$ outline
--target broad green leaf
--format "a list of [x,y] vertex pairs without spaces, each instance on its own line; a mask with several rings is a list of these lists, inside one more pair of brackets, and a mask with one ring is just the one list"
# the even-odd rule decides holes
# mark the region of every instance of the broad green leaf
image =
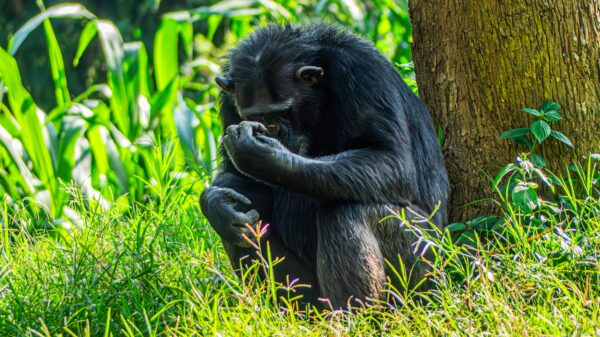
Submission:
[[462,244],[470,246],[475,246],[476,244],[476,240],[475,235],[473,231],[470,231],[462,233],[455,243],[458,244]]
[[[111,137],[109,132],[109,128],[116,129],[113,125],[96,124],[95,126],[88,129],[87,136],[94,159],[101,173],[107,173],[112,172],[116,177],[121,193],[128,193],[128,175],[124,166],[116,144]],[[109,107],[102,103],[93,109],[95,115],[109,115]],[[126,148],[123,151],[127,151],[132,147],[130,143],[123,139],[123,144]],[[124,138],[120,133],[118,139]],[[117,129],[114,133],[118,133]]]
[[[37,176],[49,189],[52,196],[56,196],[58,192],[58,186],[55,177],[55,172],[51,156],[49,150],[51,146],[47,144],[44,136],[43,123],[44,114],[34,103],[30,95],[23,86],[15,59],[0,47],[0,78],[8,89],[8,100],[12,111],[16,120],[21,128],[21,138],[23,141],[23,146],[33,164],[33,169]],[[51,206],[55,217],[63,206],[55,204],[56,200],[53,197]]]
[[164,109],[173,107],[173,102],[176,98],[177,88],[178,86],[177,79],[175,79],[167,85],[167,87],[162,90],[157,92],[152,98],[150,116],[151,120],[158,117],[159,112]]
[[113,141],[108,130],[101,126],[99,130],[103,140],[103,143],[106,147],[107,152],[112,171],[115,173],[122,193],[126,193],[129,192],[129,174],[125,166],[124,161],[128,159],[126,155],[121,156],[117,144],[125,151],[132,152],[136,149],[121,135],[119,133],[117,129],[113,127],[111,130],[112,136],[118,141]]
[[562,117],[557,111],[553,110],[545,113],[544,114],[542,118],[547,122],[554,122],[558,121],[562,119]]
[[4,127],[11,136],[16,138],[20,136],[20,127],[17,122],[12,115],[12,114],[6,105],[0,101],[0,126]]
[[154,43],[154,53],[153,57],[155,74],[157,86],[157,90],[162,90],[172,81],[174,77],[178,75],[179,69],[178,53],[179,37],[181,36],[187,56],[191,56],[191,52],[190,47],[193,34],[189,15],[183,15],[180,13],[173,13],[163,18],[155,36]]
[[544,168],[547,164],[545,159],[538,155],[535,154],[531,155],[530,161],[537,167]]
[[71,116],[62,119],[60,129],[58,136],[57,165],[57,172],[62,181],[67,182],[71,181],[76,159],[75,156],[75,146],[85,129],[85,122],[81,119],[75,116]]
[[453,223],[446,226],[445,229],[452,233],[453,232],[457,232],[465,230],[467,227],[465,224],[461,223]]
[[[99,191],[92,186],[92,177],[95,170],[92,166],[92,158],[90,146],[91,146],[90,142],[84,137],[79,137],[76,142],[75,147],[76,148],[75,155],[75,164],[72,169],[72,179],[80,187],[83,194],[90,203],[91,209],[99,205],[102,210],[106,210],[111,206]],[[82,225],[78,221],[72,223]]]
[[225,17],[240,19],[242,17],[253,17],[261,15],[265,12],[264,8],[256,8],[256,0],[232,0],[230,1],[220,1],[211,6],[205,7],[200,7],[190,11],[194,15],[203,18],[209,15],[217,15]]
[[521,136],[513,138],[513,139],[517,144],[531,148],[533,144],[533,143],[529,137],[525,135],[523,136]]
[[540,143],[546,139],[551,133],[551,128],[546,122],[541,120],[536,120],[538,121],[534,121],[531,125],[531,131],[535,137],[538,141]]
[[105,143],[99,130],[101,126],[92,126],[87,129],[86,135],[90,145],[90,149],[92,153],[94,160],[94,169],[98,171],[98,173],[103,174],[108,174],[109,164],[108,156]]
[[63,17],[82,18],[92,19],[96,17],[86,9],[86,8],[79,4],[61,4],[49,8],[29,20],[13,35],[8,44],[8,53],[14,55],[27,36],[48,18],[58,18]]
[[76,54],[73,61],[73,66],[77,66],[82,55],[98,32],[96,22],[90,20],[86,25],[81,33]]
[[499,139],[516,138],[528,134],[530,130],[529,128],[518,128],[514,129],[508,130],[502,133],[498,138]]
[[516,170],[518,170],[518,166],[512,163],[510,163],[502,168],[495,178],[493,184],[494,191],[497,187],[499,183],[503,178],[505,175]]
[[108,67],[108,84],[112,94],[110,99],[111,111],[113,117],[120,131],[128,137],[131,136],[131,117],[124,76],[123,63],[124,54],[123,47],[123,40],[118,30],[111,21],[101,20],[94,20]]
[[330,0],[319,0],[319,1],[315,7],[315,14],[319,14],[324,10],[326,5],[328,4]]
[[24,187],[28,189],[26,192],[28,194],[33,194],[35,190],[36,183],[33,175],[23,160],[24,156],[24,150],[20,141],[11,136],[9,132],[0,125],[0,146],[4,147],[10,157],[12,163],[18,167],[19,173],[24,183]]
[[125,81],[129,106],[128,107],[131,112],[132,120],[130,135],[136,138],[141,134],[143,128],[147,127],[149,119],[149,108],[148,98],[150,95],[148,73],[148,56],[144,45],[140,42],[124,43],[124,52],[125,54],[123,64],[125,75]]
[[538,201],[538,196],[536,191],[525,184],[520,183],[516,185],[511,194],[511,198],[513,202],[520,208],[530,211],[536,209]]
[[220,24],[224,17],[220,15],[210,15],[206,21],[207,27],[207,32],[206,36],[209,41],[213,41],[213,39],[218,28],[219,28]]
[[278,3],[277,1],[267,0],[258,0],[261,5],[266,8],[267,8],[270,14],[277,18],[282,18],[288,20],[292,18],[290,11],[283,6],[279,4]]
[[98,85],[93,85],[91,86],[82,93],[76,97],[73,101],[79,103],[80,103],[84,100],[88,99],[91,95],[95,93],[99,93],[103,98],[110,98],[111,94],[110,88],[105,84],[96,84]]
[[179,86],[179,78],[175,77],[165,88],[153,97],[151,105],[150,117],[151,123],[157,118],[158,119],[163,136],[170,137],[176,136],[176,127],[173,115],[173,109],[176,104],[176,96]]
[[199,144],[200,149],[202,149],[202,154],[203,166],[210,176],[216,171],[218,151],[214,135],[213,124],[211,117],[217,115],[213,104],[208,104],[203,106],[198,107],[199,111],[200,128],[198,132],[200,137]]
[[551,111],[557,111],[562,107],[558,104],[551,100],[547,100],[543,102],[538,109],[544,112]]
[[[24,185],[22,177],[17,174],[10,172],[9,168],[0,167],[0,195],[2,195],[5,202],[12,203],[14,199],[18,199],[22,198],[23,193],[17,189]],[[0,146],[0,158],[3,157],[3,152]],[[28,191],[25,193],[30,194],[30,192]]]
[[364,12],[359,4],[359,2],[352,0],[341,0],[341,4],[345,7],[346,11],[347,12],[351,15],[353,20],[356,22],[361,22],[362,19],[364,15]]
[[149,68],[148,61],[148,55],[144,44],[140,42],[124,43],[124,51],[125,55],[124,62],[127,83],[131,88],[131,93],[130,97],[137,97],[141,95],[148,97],[150,96],[148,73]]
[[126,137],[122,134],[118,128],[111,124],[109,128],[111,135],[115,142],[119,147],[120,148],[125,148],[132,152],[133,152],[137,151],[133,143]]
[[528,113],[535,116],[540,116],[540,112],[534,109],[530,108],[524,108],[520,111]]
[[468,221],[467,222],[468,225],[473,228],[480,231],[488,231],[495,227],[499,220],[499,218],[494,216],[486,216],[480,215]]
[[153,101],[151,116],[157,116],[152,112],[158,112],[159,121],[162,133],[165,137],[176,136],[177,130],[173,116],[173,109],[177,104],[177,99],[175,93],[179,88],[179,82],[178,78],[179,72],[179,38],[181,37],[187,57],[191,58],[191,49],[189,49],[192,43],[193,31],[191,23],[191,19],[188,12],[177,12],[164,16],[160,26],[155,36],[153,60],[154,60],[154,68],[157,91],[165,93],[158,96],[162,99],[159,101],[162,107],[158,110]]
[[190,15],[188,11],[184,11],[176,17],[178,21],[179,27],[180,36],[182,40],[182,46],[185,53],[187,59],[191,59],[193,50],[192,51],[193,41],[193,27]]
[[195,139],[195,130],[199,124],[199,122],[192,110],[186,104],[180,91],[177,95],[177,105],[174,110],[174,118],[177,129],[177,134],[184,148],[188,154],[194,157],[194,159],[198,160],[198,148]]
[[572,148],[573,148],[573,145],[569,138],[562,133],[554,130],[552,130],[551,133],[552,137],[553,137],[562,142],[568,146]]

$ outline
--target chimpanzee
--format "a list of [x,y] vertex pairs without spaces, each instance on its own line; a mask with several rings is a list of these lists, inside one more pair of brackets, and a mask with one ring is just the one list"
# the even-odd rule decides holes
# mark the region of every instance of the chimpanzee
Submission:
[[311,285],[303,293],[305,302],[316,304],[318,298],[327,298],[335,309],[352,303],[350,299],[362,301],[381,298],[387,278],[394,279],[386,260],[397,267],[401,257],[413,287],[423,280],[430,269],[421,258],[423,245],[416,245],[418,237],[397,218],[389,217],[392,211],[404,211],[409,220],[431,218],[417,223],[426,231],[432,225],[440,228],[447,222],[448,179],[441,150],[428,110],[406,85],[391,63],[366,40],[336,25],[323,23],[271,25],[257,30],[231,50],[225,58],[224,76],[215,78],[221,89],[221,118],[225,133],[222,139],[220,172],[201,196],[201,207],[205,216],[221,238],[234,267],[241,267],[240,261],[257,253],[243,236],[254,237],[244,224],[269,223],[267,234],[262,238],[269,241],[272,255],[285,258],[275,269],[275,276],[280,281],[299,278],[300,283]]

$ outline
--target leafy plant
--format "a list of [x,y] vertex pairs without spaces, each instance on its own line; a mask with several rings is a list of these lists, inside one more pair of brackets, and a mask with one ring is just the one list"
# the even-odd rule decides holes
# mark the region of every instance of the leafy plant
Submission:
[[497,139],[512,139],[519,144],[527,147],[529,151],[531,162],[538,167],[545,167],[546,163],[545,159],[535,153],[536,147],[550,137],[554,138],[572,148],[573,145],[569,138],[562,133],[551,128],[550,123],[558,122],[563,118],[558,111],[561,108],[559,104],[551,100],[545,100],[537,109],[529,108],[523,108],[521,111],[537,117],[535,121],[532,122],[528,128],[518,128],[505,131]]
[[[154,152],[155,144],[173,144],[173,158],[166,173],[181,184],[191,184],[199,178],[193,174],[210,175],[214,168],[216,159],[216,136],[220,131],[213,103],[216,90],[214,85],[194,86],[194,75],[198,70],[192,67],[186,74],[181,73],[177,42],[181,35],[187,51],[185,61],[191,63],[191,24],[188,16],[165,16],[164,23],[157,33],[155,50],[175,50],[154,54],[154,73],[149,71],[149,57],[142,42],[124,42],[117,28],[111,22],[97,18],[79,4],[61,4],[48,9],[41,7],[41,13],[30,20],[10,38],[7,51],[0,46],[0,164],[0,194],[10,201],[10,211],[23,201],[33,227],[53,227],[66,222],[76,225],[81,217],[69,207],[70,197],[67,186],[72,183],[77,183],[90,203],[98,203],[106,209],[118,199],[127,204],[137,201],[148,201],[161,196],[154,187],[164,178],[154,170],[160,157]],[[106,83],[95,84],[75,97],[69,89],[63,57],[50,20],[59,19],[83,20],[87,23],[80,36],[80,42],[73,62],[76,66],[84,52],[96,36],[104,53],[107,69]],[[47,112],[41,109],[22,82],[15,55],[23,41],[39,26],[44,27],[54,87],[56,106]],[[201,90],[201,95],[191,95],[192,90]],[[198,168],[189,171],[187,163]]]
[[[588,160],[587,169],[582,168],[580,164],[574,164],[567,173],[567,181],[546,169],[546,160],[535,152],[538,146],[551,137],[556,139],[570,147],[573,146],[570,140],[562,133],[552,129],[549,123],[559,122],[563,118],[559,113],[560,105],[548,99],[536,109],[526,108],[521,110],[538,118],[527,128],[519,128],[506,131],[498,139],[512,139],[518,143],[528,147],[529,151],[518,154],[515,163],[510,163],[502,168],[492,182],[492,187],[499,199],[498,204],[502,206],[502,216],[480,215],[463,223],[454,223],[447,226],[446,230],[451,233],[456,243],[463,244],[474,247],[481,238],[492,244],[496,239],[513,244],[528,236],[544,233],[550,229],[549,224],[564,223],[572,223],[574,217],[583,216],[577,206],[579,198],[598,198],[598,189],[593,188],[598,182],[594,177],[598,175],[596,168],[597,155],[591,154]],[[575,188],[577,180],[572,178],[571,173],[575,171],[585,189]]]

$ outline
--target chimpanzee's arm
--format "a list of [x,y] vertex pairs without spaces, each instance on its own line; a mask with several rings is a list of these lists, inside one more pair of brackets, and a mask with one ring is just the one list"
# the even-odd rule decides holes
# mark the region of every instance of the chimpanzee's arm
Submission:
[[200,200],[201,209],[208,221],[226,244],[241,247],[249,247],[250,243],[243,237],[253,238],[246,224],[254,225],[259,219],[269,223],[272,210],[272,187],[239,173],[225,155],[220,166],[221,171],[216,177],[211,186],[207,187],[202,193]]
[[[243,223],[253,224],[260,218],[265,223],[270,223],[273,203],[272,187],[247,176],[240,174],[231,163],[225,153],[224,159],[221,165],[222,173],[218,174],[212,185],[205,190],[201,197],[201,205],[203,212],[216,232],[220,235],[225,249],[232,265],[240,277],[243,269],[257,258],[257,251],[244,239],[242,235],[252,239],[252,235]],[[276,236],[272,230],[268,230],[261,238],[261,248],[263,256],[267,256],[264,250],[268,247],[273,258],[286,257],[279,262],[274,270],[276,281],[285,284],[291,278],[300,278],[302,282],[312,286],[308,288],[304,287],[294,288],[294,296],[302,294],[305,302],[316,303],[320,292],[314,271],[310,268]],[[292,296],[284,290],[277,291],[282,296]],[[260,274],[264,279],[268,276]],[[246,201],[252,202],[248,205]]]
[[[200,203],[203,213],[211,225],[226,244],[249,248],[249,243],[244,239],[243,235],[249,236],[250,232],[245,226],[246,223],[254,224],[261,218],[265,223],[270,221],[272,205],[272,187],[240,173],[232,163],[225,149],[221,146],[220,151],[221,164],[219,168],[220,172],[211,185],[202,192]],[[240,123],[241,119],[237,113],[234,103],[229,95],[221,94],[221,122],[225,127]]]
[[245,206],[238,205],[236,208],[241,211],[248,211],[251,209],[255,209],[260,214],[260,218],[264,220],[270,219],[271,215],[273,202],[272,197],[272,187],[241,174],[238,172],[226,171],[217,175],[209,188],[229,188],[246,197],[251,203]]
[[238,126],[234,125],[228,128],[224,142],[233,163],[239,171],[258,180],[303,194],[320,201],[341,200],[367,202],[380,202],[400,204],[409,204],[418,195],[417,176],[409,144],[403,152],[401,146],[390,147],[353,149],[332,155],[318,158],[306,158],[289,151],[274,139],[255,134],[260,127],[250,122],[243,122]]
[[324,201],[331,200],[348,200],[366,202],[380,202],[409,205],[413,200],[413,196],[417,195],[416,172],[409,154],[404,154],[405,158],[400,155],[386,150],[365,149],[347,151],[334,155],[312,159],[304,158],[294,154],[280,154],[283,161],[290,163],[283,166],[278,175],[267,174],[266,177],[273,176],[272,183],[285,186],[290,189]]

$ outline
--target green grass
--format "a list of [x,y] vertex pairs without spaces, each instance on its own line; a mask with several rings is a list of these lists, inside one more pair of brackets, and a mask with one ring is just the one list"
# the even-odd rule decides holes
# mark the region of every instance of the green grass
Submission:
[[[73,227],[70,235],[58,237],[51,231],[32,232],[27,229],[27,217],[2,222],[21,222],[22,226],[1,230],[2,246],[0,258],[0,336],[107,336],[201,336],[374,335],[502,335],[506,336],[527,335],[598,335],[600,331],[600,270],[598,264],[600,248],[600,204],[597,187],[592,187],[590,196],[565,198],[562,205],[577,204],[576,208],[567,208],[560,223],[548,222],[546,229],[532,228],[522,212],[506,212],[501,230],[475,232],[476,241],[485,237],[486,244],[456,245],[447,233],[443,239],[425,238],[438,254],[434,262],[439,289],[420,295],[410,293],[402,298],[405,304],[396,308],[377,306],[361,310],[354,314],[335,312],[303,314],[283,305],[282,309],[271,301],[271,291],[278,285],[256,281],[252,272],[242,281],[234,275],[217,237],[202,217],[197,205],[198,194],[189,194],[189,186],[168,185],[162,197],[146,204],[136,204],[121,213],[115,207],[105,210],[87,203],[75,187],[67,190],[74,200],[70,206],[84,216],[82,227]],[[585,190],[586,181],[572,178],[556,180],[559,194]],[[509,210],[514,205],[499,202]],[[546,212],[542,204],[537,212]]]

